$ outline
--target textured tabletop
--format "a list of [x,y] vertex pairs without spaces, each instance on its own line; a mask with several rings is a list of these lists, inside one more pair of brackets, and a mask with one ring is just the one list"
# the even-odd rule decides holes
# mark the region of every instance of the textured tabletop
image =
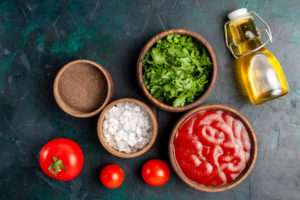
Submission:
[[[299,63],[300,43],[300,0],[248,0],[243,1],[233,0],[214,1],[190,0],[76,0],[50,0],[46,1],[26,0],[1,0],[0,5],[0,199],[6,200],[19,199],[39,199],[43,200],[78,199],[226,199],[300,199],[300,67]],[[137,158],[123,159],[112,156],[101,146],[97,137],[96,126],[98,117],[83,119],[74,118],[64,113],[57,105],[53,96],[52,87],[55,76],[61,67],[70,61],[77,59],[90,59],[102,64],[111,74],[115,87],[114,100],[126,97],[132,97],[147,102],[138,86],[135,74],[137,58],[143,46],[151,37],[160,32],[172,28],[184,28],[198,33],[208,40],[216,54],[218,65],[218,75],[215,87],[205,103],[218,103],[232,106],[246,116],[255,129],[258,141],[258,158],[254,169],[247,179],[234,189],[219,193],[206,193],[194,190],[185,184],[172,172],[169,182],[161,187],[152,187],[145,184],[140,175],[141,167],[146,160],[153,158],[161,158],[169,163],[167,144],[172,127],[183,113],[168,113],[151,106],[155,112],[159,121],[159,134],[154,146],[145,154]],[[246,99],[242,98],[233,76],[233,58],[225,47],[223,25],[227,21],[226,16],[229,12],[240,7],[246,7],[250,10],[256,10],[269,24],[273,34],[273,44],[266,46],[280,61],[290,86],[289,95],[258,107],[251,105]],[[60,182],[48,177],[39,169],[38,154],[42,146],[50,140],[59,137],[64,137],[74,140],[82,147],[84,155],[84,166],[80,175],[72,181]],[[120,188],[113,190],[104,188],[100,183],[99,176],[100,168],[109,163],[119,164],[125,171],[125,181]]]

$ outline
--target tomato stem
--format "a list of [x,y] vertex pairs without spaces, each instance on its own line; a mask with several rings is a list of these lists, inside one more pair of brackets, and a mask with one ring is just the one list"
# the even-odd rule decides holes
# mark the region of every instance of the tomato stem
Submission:
[[[59,173],[62,170],[60,169],[66,170],[66,167],[62,164],[62,160],[60,159],[55,158],[57,157],[52,157],[53,161],[54,162],[50,164],[48,168],[49,171],[56,176],[58,172]],[[52,169],[54,168],[55,170]]]

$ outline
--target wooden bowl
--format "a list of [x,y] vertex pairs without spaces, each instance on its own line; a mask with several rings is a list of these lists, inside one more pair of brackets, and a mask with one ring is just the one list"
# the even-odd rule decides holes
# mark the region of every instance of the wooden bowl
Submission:
[[[97,63],[92,61],[86,60],[75,60],[65,65],[58,73],[55,79],[53,88],[54,94],[55,99],[60,108],[65,112],[72,116],[81,118],[85,118],[89,117],[94,116],[100,112],[108,103],[111,99],[113,94],[113,83],[110,75],[104,67]],[[82,101],[79,97],[83,97],[81,96],[84,95],[86,100]],[[91,90],[88,93],[87,90]]]
[[[144,94],[147,99],[153,104],[157,107],[163,110],[171,112],[180,112],[188,110],[201,104],[205,101],[211,92],[213,88],[216,81],[217,75],[217,63],[216,59],[215,54],[213,50],[209,44],[203,37],[196,33],[183,29],[172,29],[160,33],[156,35],[146,43],[141,52],[138,58],[137,65],[137,72],[136,70],[137,75],[138,83]],[[168,105],[161,101],[153,97],[149,91],[146,87],[143,80],[143,66],[142,61],[146,54],[157,41],[165,37],[170,34],[177,34],[190,36],[198,41],[203,44],[211,58],[213,69],[211,79],[204,93],[199,97],[192,103],[185,106],[176,108],[172,106]]]
[[[97,128],[98,137],[103,147],[110,153],[118,157],[125,158],[131,158],[139,156],[143,154],[149,150],[154,143],[156,139],[158,130],[158,122],[156,117],[154,113],[151,108],[144,103],[138,100],[130,98],[125,98],[114,101],[107,106],[106,107],[102,112],[99,118]],[[129,153],[121,152],[112,148],[106,141],[106,140],[103,134],[103,123],[105,115],[113,106],[122,102],[132,102],[138,104],[144,108],[145,108],[149,115],[152,120],[153,126],[153,133],[152,138],[148,144],[142,149],[134,153]]]
[[[254,130],[249,122],[241,113],[234,109],[230,107],[224,105],[218,104],[208,104],[206,105],[200,106],[190,111],[183,116],[179,120],[176,124],[172,131],[169,142],[169,156],[172,167],[181,180],[190,186],[198,190],[206,192],[219,192],[223,191],[228,190],[236,186],[244,180],[250,173],[254,166],[257,156],[257,141],[256,136]],[[251,141],[251,145],[250,158],[247,166],[237,178],[225,185],[217,186],[214,187],[210,186],[205,186],[197,183],[190,179],[183,173],[178,165],[175,157],[174,144],[174,139],[176,135],[178,130],[181,126],[188,118],[197,113],[204,110],[208,110],[210,109],[217,110],[221,110],[231,114],[238,118],[243,123],[247,130]]]

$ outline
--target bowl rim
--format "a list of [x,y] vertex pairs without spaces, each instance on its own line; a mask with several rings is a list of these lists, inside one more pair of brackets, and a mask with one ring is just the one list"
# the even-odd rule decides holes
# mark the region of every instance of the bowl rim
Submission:
[[[257,140],[255,132],[251,124],[240,112],[233,108],[222,104],[206,104],[195,108],[188,112],[179,119],[175,125],[170,136],[168,145],[170,162],[173,169],[180,179],[186,183],[186,184],[195,189],[206,192],[220,192],[231,189],[239,184],[244,180],[245,180],[252,170],[255,164],[257,157],[258,146],[257,145]],[[199,111],[208,110],[208,109],[221,110],[232,114],[242,121],[248,132],[251,142],[251,147],[250,158],[249,162],[247,166],[239,176],[234,180],[228,184],[214,187],[201,185],[190,179],[182,172],[178,165],[175,157],[174,146],[174,139],[180,126],[190,117]]]
[[[182,112],[188,110],[197,106],[203,103],[207,98],[211,92],[215,84],[217,76],[217,62],[215,54],[212,48],[208,42],[200,35],[194,32],[184,29],[170,29],[157,34],[148,41],[144,46],[139,55],[137,62],[137,68],[136,73],[139,87],[140,87],[145,97],[153,104],[157,107],[163,110],[170,112]],[[168,105],[161,101],[153,97],[146,87],[143,80],[143,68],[142,61],[147,53],[152,47],[156,42],[158,40],[165,37],[171,34],[177,34],[190,36],[200,42],[205,48],[207,50],[212,61],[213,70],[212,71],[212,75],[211,79],[207,88],[201,96],[197,98],[194,102],[185,106],[176,108],[172,106]]]
[[[98,138],[103,147],[110,153],[115,156],[122,158],[132,158],[137,157],[145,153],[151,148],[155,141],[157,137],[158,131],[158,123],[157,118],[153,111],[148,105],[141,101],[133,98],[124,98],[113,101],[108,105],[107,105],[101,113],[98,120],[97,126],[97,130]],[[153,122],[153,132],[152,137],[149,143],[142,149],[134,153],[129,153],[121,152],[112,148],[106,141],[103,134],[103,123],[105,115],[113,106],[122,102],[131,102],[136,103],[145,108]]]
[[[111,99],[113,95],[114,91],[114,88],[112,79],[108,71],[101,65],[93,61],[89,60],[75,60],[68,63],[61,68],[57,74],[54,81],[53,87],[53,91],[55,99],[59,107],[65,112],[70,115],[74,117],[82,118],[86,118],[94,116],[98,114],[108,103]],[[59,81],[62,75],[65,71],[67,69],[75,64],[79,64],[82,63],[87,63],[101,71],[101,72],[104,76],[107,83],[107,94],[105,100],[102,105],[95,110],[90,112],[84,113],[82,113],[78,112],[69,106],[63,101],[61,97],[58,89],[59,83]]]

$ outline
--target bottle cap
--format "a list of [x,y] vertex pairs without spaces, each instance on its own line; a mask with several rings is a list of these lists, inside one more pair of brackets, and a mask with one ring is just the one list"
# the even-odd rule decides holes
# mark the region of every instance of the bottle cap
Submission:
[[242,8],[235,10],[228,14],[228,17],[231,21],[246,15],[248,15],[248,13],[247,8]]

